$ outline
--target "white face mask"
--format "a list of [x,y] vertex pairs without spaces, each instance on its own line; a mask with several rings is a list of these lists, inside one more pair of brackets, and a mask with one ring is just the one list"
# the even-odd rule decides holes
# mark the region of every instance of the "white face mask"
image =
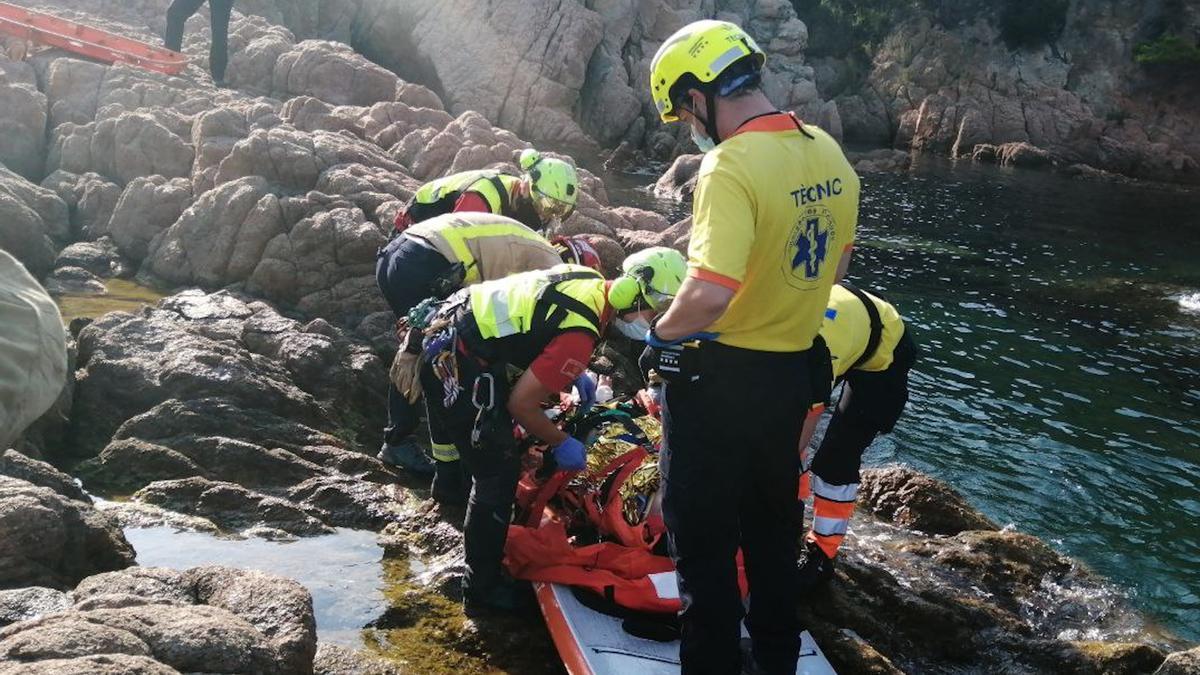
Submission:
[[716,148],[717,144],[709,137],[698,131],[695,127],[690,127],[692,141],[702,153],[706,153]]
[[649,321],[643,317],[639,317],[632,322],[626,321],[619,318],[613,318],[613,326],[623,335],[632,340],[639,341],[643,341],[650,328]]

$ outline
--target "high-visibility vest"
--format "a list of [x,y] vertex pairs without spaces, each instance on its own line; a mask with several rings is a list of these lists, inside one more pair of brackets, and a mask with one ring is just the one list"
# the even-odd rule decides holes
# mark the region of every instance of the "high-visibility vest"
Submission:
[[487,203],[491,213],[504,215],[509,211],[512,192],[520,178],[485,169],[452,174],[429,182],[417,190],[407,208],[411,222],[420,222],[429,218],[451,212],[460,196],[466,192],[474,192],[480,195]]
[[404,231],[405,236],[419,239],[433,247],[452,263],[462,264],[463,285],[508,277],[515,273],[548,268],[561,263],[558,252],[543,236],[516,220],[488,213],[451,213],[413,224]]
[[498,358],[521,368],[527,367],[554,337],[569,331],[584,331],[598,338],[601,334],[600,319],[606,304],[606,282],[599,272],[583,266],[564,264],[547,269],[528,272],[471,286],[469,292],[470,308],[479,337],[486,345],[472,345],[483,348],[481,357],[490,360]]

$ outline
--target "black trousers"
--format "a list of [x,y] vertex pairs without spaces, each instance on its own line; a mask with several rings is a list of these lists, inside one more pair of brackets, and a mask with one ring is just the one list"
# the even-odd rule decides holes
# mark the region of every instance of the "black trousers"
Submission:
[[858,484],[863,453],[878,434],[891,432],[898,420],[908,400],[908,375],[916,360],[917,348],[907,329],[893,351],[893,362],[886,370],[874,372],[851,370],[845,377],[846,389],[834,411],[810,467],[813,473],[827,483],[834,485]]
[[212,40],[210,48],[210,71],[215,81],[223,81],[228,57],[228,29],[234,0],[173,0],[167,11],[167,25],[164,40],[166,47],[175,51],[180,51],[186,21],[207,1],[209,5]]
[[[423,300],[434,295],[431,283],[451,267],[445,256],[403,235],[395,238],[380,250],[377,257],[377,282],[384,297],[398,320]],[[412,403],[389,382],[388,403],[389,410],[388,423],[384,431],[384,441],[389,444],[398,444],[415,431],[420,421],[420,414],[416,404]]]
[[740,672],[739,625],[744,613],[738,585],[735,557],[740,546],[751,591],[746,621],[757,663],[771,673],[794,673],[800,646],[800,628],[796,615],[797,563],[804,505],[796,499],[800,467],[798,447],[804,415],[811,402],[809,352],[775,353],[739,349],[715,343],[704,343],[699,353],[700,380],[666,385],[663,418],[666,433],[660,458],[665,487],[664,508],[670,551],[676,565],[683,603],[680,657],[683,675],[708,674],[732,675]]
[[501,375],[496,376],[493,427],[478,448],[471,442],[471,435],[478,411],[472,403],[473,383],[485,371],[476,361],[460,354],[458,358],[458,370],[462,391],[452,406],[443,406],[443,385],[428,363],[422,365],[421,376],[428,406],[430,428],[435,437],[448,437],[458,448],[464,467],[473,480],[464,523],[465,564],[464,593],[482,593],[499,583],[502,577],[501,565],[508,528],[511,518],[521,463],[517,445],[512,435],[513,422],[507,411],[507,387]]

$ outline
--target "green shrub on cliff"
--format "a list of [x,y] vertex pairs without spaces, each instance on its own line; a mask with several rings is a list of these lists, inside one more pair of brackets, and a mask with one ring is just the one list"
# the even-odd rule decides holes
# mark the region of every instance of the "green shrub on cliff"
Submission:
[[1175,35],[1168,34],[1160,37],[1150,42],[1137,45],[1134,50],[1134,60],[1138,63],[1144,65],[1175,65],[1200,64],[1200,48]]
[[925,17],[935,24],[950,28],[983,18],[997,25],[1005,42],[1010,48],[1037,47],[1055,41],[1065,26],[1069,0],[882,0],[791,0],[798,16],[809,25],[809,52],[815,56],[845,56],[860,53],[870,54],[897,25],[914,18]]
[[1061,33],[1066,23],[1066,13],[1069,6],[1069,0],[1004,0],[1000,10],[998,20],[1002,37],[1010,48],[1037,47],[1053,42]]
[[809,26],[809,50],[814,56],[843,56],[871,50],[899,23],[938,4],[939,0],[792,0],[798,16]]

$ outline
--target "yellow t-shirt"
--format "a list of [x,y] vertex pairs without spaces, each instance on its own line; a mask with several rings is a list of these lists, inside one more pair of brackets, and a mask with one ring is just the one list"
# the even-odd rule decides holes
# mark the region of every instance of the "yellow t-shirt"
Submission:
[[752,119],[705,156],[700,169],[693,207],[693,223],[689,252],[690,275],[735,290],[735,295],[725,313],[708,330],[720,332],[719,342],[740,348],[780,352],[808,350],[819,328],[840,258],[853,244],[857,226],[860,182],[835,139],[811,124],[803,127],[814,139],[803,136],[793,115],[779,113]]
[[[831,290],[829,300],[819,332],[831,352],[834,378],[843,376],[860,357],[866,348],[870,338],[870,320],[865,306],[854,294],[840,285],[834,285]],[[892,364],[895,347],[905,332],[905,324],[894,306],[871,294],[866,293],[878,310],[882,326],[880,342],[873,356],[857,369],[875,372],[884,370]]]

